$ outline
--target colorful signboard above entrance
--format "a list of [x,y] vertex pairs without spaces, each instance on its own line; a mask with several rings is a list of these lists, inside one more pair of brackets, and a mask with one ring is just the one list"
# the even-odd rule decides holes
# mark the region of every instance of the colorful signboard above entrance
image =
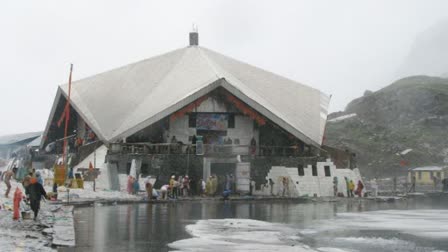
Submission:
[[197,114],[196,123],[196,128],[199,130],[210,130],[223,131],[227,130],[228,122],[228,115],[224,114]]

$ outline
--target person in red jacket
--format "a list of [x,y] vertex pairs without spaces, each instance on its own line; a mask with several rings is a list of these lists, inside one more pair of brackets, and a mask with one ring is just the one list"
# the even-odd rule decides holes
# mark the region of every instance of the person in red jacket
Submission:
[[362,192],[364,188],[364,186],[362,182],[361,181],[360,179],[358,182],[357,188],[355,193],[360,197],[362,197]]

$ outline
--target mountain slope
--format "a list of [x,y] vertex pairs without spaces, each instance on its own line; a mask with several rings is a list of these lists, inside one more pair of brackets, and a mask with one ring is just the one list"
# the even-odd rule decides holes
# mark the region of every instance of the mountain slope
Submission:
[[[399,80],[387,87],[375,92],[367,92],[364,96],[354,100],[349,104],[344,112],[330,115],[326,131],[326,144],[337,147],[350,149],[358,153],[358,164],[364,175],[381,177],[404,173],[407,168],[428,165],[443,165],[448,159],[448,79],[424,76],[414,76]],[[403,157],[396,154],[407,149],[414,149]],[[341,120],[333,118],[350,114],[357,114]],[[404,166],[399,164],[403,158],[408,164]]]

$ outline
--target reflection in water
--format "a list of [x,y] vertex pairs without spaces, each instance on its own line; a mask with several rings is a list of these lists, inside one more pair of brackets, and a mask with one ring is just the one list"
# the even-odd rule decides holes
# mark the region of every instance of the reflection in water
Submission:
[[251,219],[277,223],[285,223],[296,229],[306,229],[316,224],[317,220],[335,219],[336,214],[347,212],[371,211],[389,209],[442,208],[436,203],[441,201],[418,202],[410,200],[393,203],[380,203],[364,201],[345,203],[316,203],[302,204],[282,202],[269,203],[265,202],[240,203],[224,202],[182,202],[166,204],[140,204],[105,206],[98,206],[87,208],[79,208],[75,210],[76,240],[77,244],[76,251],[169,251],[167,244],[172,242],[191,237],[184,229],[188,224],[193,224],[202,219],[219,219],[230,218]]

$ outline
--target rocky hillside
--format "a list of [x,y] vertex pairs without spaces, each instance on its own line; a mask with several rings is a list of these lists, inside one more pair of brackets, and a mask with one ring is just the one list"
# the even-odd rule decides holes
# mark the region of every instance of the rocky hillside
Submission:
[[[430,165],[448,165],[448,79],[424,76],[415,76],[399,80],[387,87],[375,92],[366,91],[365,95],[349,103],[345,111],[330,114],[326,131],[326,144],[341,148],[347,148],[354,151],[358,154],[358,165],[365,176],[385,177],[395,175],[404,174],[407,168]],[[402,156],[397,154],[409,149],[413,150]]]

